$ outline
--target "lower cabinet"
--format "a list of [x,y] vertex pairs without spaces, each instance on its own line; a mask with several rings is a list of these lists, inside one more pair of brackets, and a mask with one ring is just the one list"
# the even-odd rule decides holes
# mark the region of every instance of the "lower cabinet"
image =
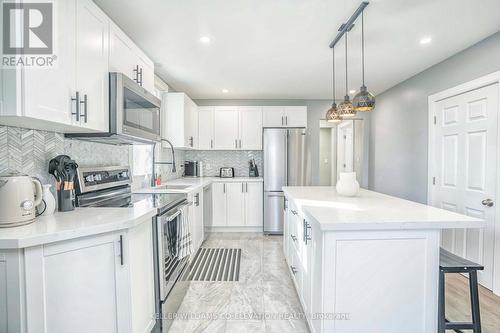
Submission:
[[322,276],[321,269],[321,245],[322,239],[320,231],[316,226],[307,221],[292,201],[286,199],[285,223],[284,228],[284,253],[291,275],[302,305],[305,314],[307,315],[309,324],[312,332],[321,332],[321,321],[312,319],[311,315],[315,313],[321,313],[322,309],[320,308],[322,296],[321,291]]
[[124,231],[91,236],[44,245],[27,248],[18,252],[20,257],[24,256],[23,269],[14,269],[8,272],[10,277],[17,272],[18,284],[25,293],[25,314],[22,307],[18,307],[19,315],[9,313],[9,316],[23,318],[20,326],[25,326],[27,332],[48,332],[52,333],[65,332],[150,332],[154,325],[155,302],[154,293],[153,242],[152,224],[149,219],[135,227]]
[[204,212],[203,203],[203,189],[188,195],[188,201],[192,202],[188,209],[188,217],[190,225],[190,230],[193,246],[193,254],[197,251],[203,242],[204,236],[204,220],[203,216]]
[[263,227],[263,182],[218,182],[212,184],[213,206],[213,219],[212,226],[217,227]]

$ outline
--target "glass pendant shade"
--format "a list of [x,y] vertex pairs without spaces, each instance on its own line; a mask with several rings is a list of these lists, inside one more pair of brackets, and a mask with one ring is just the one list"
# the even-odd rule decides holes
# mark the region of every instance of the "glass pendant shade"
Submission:
[[327,122],[337,123],[342,121],[342,118],[339,116],[336,103],[333,103],[331,108],[327,111],[326,118]]
[[355,112],[354,107],[350,100],[348,95],[346,95],[344,100],[338,107],[338,114],[341,118],[354,117],[356,114],[356,110]]
[[355,111],[362,112],[367,112],[372,111],[375,107],[375,98],[373,94],[371,94],[364,85],[360,88],[360,92],[354,96],[353,100],[353,104]]

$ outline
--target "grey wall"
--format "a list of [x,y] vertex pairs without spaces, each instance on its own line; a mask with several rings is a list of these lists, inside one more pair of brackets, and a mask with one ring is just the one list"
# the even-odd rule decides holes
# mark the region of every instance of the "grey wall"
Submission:
[[377,106],[371,117],[370,145],[369,180],[370,188],[377,191],[425,203],[427,199],[428,107],[428,96],[441,91],[482,76],[500,70],[500,32],[489,37],[469,48],[422,72],[377,96]]
[[[319,185],[319,120],[323,118],[324,119],[326,111],[331,107],[331,100],[296,100],[195,100],[196,104],[200,106],[209,106],[213,105],[222,106],[232,106],[236,105],[241,106],[281,106],[304,105],[308,107],[308,112],[309,148],[311,155],[312,183],[314,185]],[[370,126],[365,126],[366,134],[366,141],[369,138],[368,133]],[[369,182],[361,180],[361,186],[367,186]],[[368,115],[362,115],[360,117],[370,120]],[[365,153],[368,154],[368,148]],[[368,147],[367,143],[364,147]]]

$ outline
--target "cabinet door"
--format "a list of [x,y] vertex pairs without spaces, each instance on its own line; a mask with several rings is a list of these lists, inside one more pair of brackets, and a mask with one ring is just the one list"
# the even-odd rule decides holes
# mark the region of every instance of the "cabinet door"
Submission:
[[244,183],[235,182],[226,183],[227,199],[227,226],[245,226],[244,201]]
[[[49,245],[32,247],[25,249],[25,261],[26,293],[27,331],[53,333],[78,332],[130,332],[130,318],[128,314],[128,308],[130,301],[127,279],[127,257],[120,256],[120,237],[116,234],[102,235],[61,242]],[[125,261],[121,266],[121,259]]]
[[81,119],[80,123],[82,127],[99,131],[107,131],[109,127],[108,96],[108,64],[109,54],[108,50],[109,26],[109,19],[92,1],[88,0],[77,0],[76,35],[76,81],[77,90],[80,92],[82,100],[87,95],[87,104],[82,104],[81,111],[85,115],[85,107],[87,111],[86,119]]
[[150,332],[155,324],[155,320],[151,314],[155,312],[154,272],[153,259],[153,238],[152,221],[149,217],[148,219],[134,228],[130,229],[127,233],[128,256],[126,258],[126,263],[130,268],[131,311],[132,321],[132,332]]
[[285,108],[284,114],[285,118],[285,126],[288,127],[307,127],[307,107],[303,106],[290,106]]
[[262,111],[263,113],[263,126],[266,127],[284,127],[284,108],[280,106],[270,106],[268,107],[263,107]]
[[213,149],[214,121],[213,107],[198,107],[198,126],[199,130],[198,143],[198,148],[204,150]]
[[185,127],[185,146],[192,148],[198,148],[198,116],[197,105],[185,94],[185,105],[184,103],[185,121],[184,125]]
[[213,214],[212,225],[215,226],[227,226],[226,209],[226,183],[212,183],[212,205],[213,209],[212,210]]
[[140,77],[142,87],[147,90],[151,93],[153,93],[155,89],[154,76],[154,64],[150,59],[143,56],[138,58],[138,64],[141,70],[142,70],[141,75],[141,79]]
[[195,204],[195,193],[192,193],[188,195],[188,201],[192,203],[192,204],[188,206],[187,210],[189,226],[190,231],[191,235],[191,240],[193,247],[194,254],[197,250],[198,248],[198,244],[197,246],[199,236],[198,235],[197,220],[196,213],[197,215]]
[[76,52],[75,31],[75,26],[76,0],[66,0],[58,2],[54,7],[57,11],[54,16],[60,28],[54,30],[55,34],[54,39],[57,46],[54,50],[57,59],[54,68],[40,69],[29,69],[24,70],[24,99],[25,103],[24,108],[26,116],[53,122],[70,125],[74,123],[77,119],[72,114],[76,107],[75,102],[72,102],[71,97],[75,97]]
[[246,150],[262,150],[262,107],[239,107],[239,132],[240,136],[239,143],[239,148]]
[[220,149],[233,150],[238,149],[238,113],[237,108],[225,107],[216,107],[214,111],[214,143],[215,149]]
[[109,58],[109,70],[112,72],[119,72],[124,74],[133,80],[137,80],[137,74],[134,70],[136,65],[136,58],[133,50],[133,46],[132,42],[119,27],[112,23],[110,23]]
[[244,184],[245,190],[245,225],[250,226],[263,227],[263,183],[257,182],[250,182]]

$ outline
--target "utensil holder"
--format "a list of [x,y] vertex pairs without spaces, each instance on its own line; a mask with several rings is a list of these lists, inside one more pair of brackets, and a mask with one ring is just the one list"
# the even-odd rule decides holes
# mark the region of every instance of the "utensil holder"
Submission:
[[57,193],[58,199],[58,211],[63,212],[71,211],[74,210],[75,206],[75,194],[73,189],[69,190],[60,189]]

